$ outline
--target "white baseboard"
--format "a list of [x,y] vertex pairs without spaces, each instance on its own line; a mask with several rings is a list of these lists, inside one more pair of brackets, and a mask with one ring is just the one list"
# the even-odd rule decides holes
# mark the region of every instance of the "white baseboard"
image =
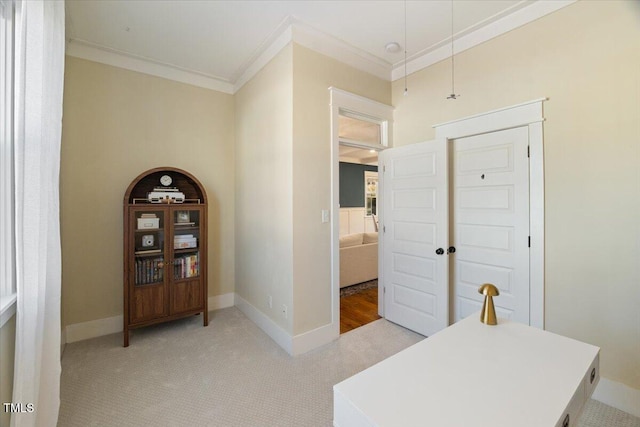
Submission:
[[292,336],[288,333],[262,312],[238,295],[236,293],[235,298],[235,306],[241,311],[252,321],[289,354],[292,355],[293,343]]
[[[116,316],[68,325],[65,328],[61,337],[62,341],[61,345],[111,334],[122,332],[123,328],[123,315]],[[223,295],[212,296],[208,298],[208,310],[210,311],[234,306],[235,293],[221,294]]]
[[640,390],[632,388],[624,384],[601,377],[597,386],[593,393],[592,398],[613,407],[640,418]]
[[302,354],[329,343],[339,338],[340,334],[339,330],[339,326],[331,323],[302,334],[297,335],[293,337],[292,354],[294,356]]
[[75,324],[67,325],[65,329],[66,331],[66,343],[71,343],[88,339],[120,332],[123,330],[123,315],[119,315],[111,317],[99,319]]
[[331,342],[339,337],[339,326],[332,324],[328,324],[302,334],[297,335],[293,337],[289,334],[264,313],[238,295],[236,293],[235,298],[235,304],[242,312],[290,355],[295,356],[302,354]]
[[231,307],[235,305],[235,293],[232,292],[230,293],[220,295],[212,296],[208,298],[208,311],[211,311]]
[[61,330],[60,341],[60,357],[62,358],[67,341],[66,336],[66,328],[62,328]]

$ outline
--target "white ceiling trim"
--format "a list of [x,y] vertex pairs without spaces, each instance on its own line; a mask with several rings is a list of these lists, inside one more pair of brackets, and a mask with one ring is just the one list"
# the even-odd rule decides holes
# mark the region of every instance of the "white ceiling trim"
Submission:
[[190,70],[187,70],[171,64],[164,63],[147,58],[134,55],[108,48],[78,39],[70,39],[66,47],[66,54],[75,57],[147,74],[217,91],[230,94],[234,94],[234,85],[230,82],[218,77],[207,75]]
[[[554,12],[576,2],[578,0],[541,0],[476,30],[455,40],[454,45],[454,55],[462,52],[500,35],[527,24],[546,15]],[[451,56],[451,45],[447,44],[436,48],[413,60],[408,62],[406,69],[407,74],[413,73],[430,66]],[[394,67],[392,73],[392,82],[405,77],[405,71],[404,64],[401,63]]]
[[69,39],[66,51],[68,55],[177,81],[226,93],[233,94],[249,81],[285,47],[292,41],[317,52],[323,54],[387,81],[391,78],[391,64],[383,60],[318,30],[293,17],[289,16],[279,25],[241,69],[238,77],[233,81],[228,81],[218,77],[208,75],[147,58],[130,54],[77,39]]
[[234,91],[238,90],[254,76],[291,41],[319,53],[326,55],[355,68],[373,75],[387,81],[391,79],[391,64],[330,35],[318,30],[294,17],[290,16],[283,21],[253,57],[248,66],[243,67],[244,71],[236,81]]
[[[70,39],[66,48],[66,54],[72,56],[160,77],[229,94],[234,94],[266,65],[291,41],[387,81],[394,81],[404,77],[405,69],[404,64],[400,63],[395,66],[382,59],[368,53],[315,28],[290,15],[281,23],[240,70],[237,77],[232,81],[143,57],[130,54],[78,39]],[[454,45],[454,53],[458,53],[519,27],[576,2],[578,0],[541,0],[456,39]],[[410,74],[450,57],[452,47],[448,44],[438,46],[407,63],[407,73]]]
[[370,54],[343,41],[314,28],[298,20],[293,21],[293,41],[301,45],[317,52],[333,58],[339,61],[384,80],[389,81],[391,77],[392,66],[389,62]]
[[236,78],[234,85],[234,93],[244,86],[250,80],[280,52],[285,47],[293,40],[292,17],[287,17],[265,41],[244,67],[242,67],[240,76]]

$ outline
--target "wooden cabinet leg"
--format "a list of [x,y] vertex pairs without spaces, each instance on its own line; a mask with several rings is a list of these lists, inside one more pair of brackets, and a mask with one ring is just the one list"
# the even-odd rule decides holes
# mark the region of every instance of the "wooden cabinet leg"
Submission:
[[208,312],[205,310],[203,313],[203,326],[208,326]]
[[128,347],[129,345],[129,331],[126,327],[123,333],[124,337],[124,342],[123,347]]

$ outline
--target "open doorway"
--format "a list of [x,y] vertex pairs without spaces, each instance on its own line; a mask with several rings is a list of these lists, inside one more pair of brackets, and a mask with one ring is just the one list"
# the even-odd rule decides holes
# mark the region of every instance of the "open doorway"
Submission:
[[[379,319],[378,308],[378,226],[377,217],[378,195],[378,154],[376,150],[362,148],[341,144],[339,148],[340,152],[339,165],[340,212],[339,219],[340,289],[340,334],[344,333]],[[345,129],[341,128],[341,135],[345,134]]]
[[[332,334],[340,335],[340,296],[341,292],[340,281],[340,234],[344,234],[345,214],[340,205],[340,162],[341,152],[346,157],[358,155],[363,158],[372,157],[376,153],[375,160],[377,164],[377,154],[391,145],[393,130],[393,107],[336,88],[330,87],[331,124],[331,256]],[[375,232],[374,228],[383,220],[374,214],[380,205],[379,194],[367,198],[364,192],[364,175],[363,177],[363,196],[365,200],[363,208],[370,207],[372,211],[371,215],[361,215],[362,227],[369,227],[366,232]],[[377,315],[384,316],[383,296],[380,291],[380,283],[377,283]],[[375,279],[380,275],[381,267],[376,260],[378,273]],[[376,246],[379,260],[380,245]]]

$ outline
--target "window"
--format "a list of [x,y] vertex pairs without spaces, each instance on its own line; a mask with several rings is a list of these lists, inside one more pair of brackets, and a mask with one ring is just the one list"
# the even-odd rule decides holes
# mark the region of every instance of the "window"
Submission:
[[16,290],[15,277],[15,222],[14,201],[15,197],[14,160],[14,136],[13,129],[14,107],[14,26],[16,11],[16,3],[11,0],[0,0],[0,139],[0,303],[0,327],[15,313]]
[[340,108],[338,118],[339,143],[342,144],[359,146],[380,149],[386,148],[388,141],[387,132],[388,134],[388,121],[371,117],[364,114]]
[[364,142],[376,144],[381,144],[381,128],[380,124],[372,121],[364,120],[361,118],[343,111],[339,117],[339,138],[343,140]]
[[377,205],[378,183],[378,172],[369,171],[365,171],[365,206],[366,210],[365,214],[366,216],[377,215]]

